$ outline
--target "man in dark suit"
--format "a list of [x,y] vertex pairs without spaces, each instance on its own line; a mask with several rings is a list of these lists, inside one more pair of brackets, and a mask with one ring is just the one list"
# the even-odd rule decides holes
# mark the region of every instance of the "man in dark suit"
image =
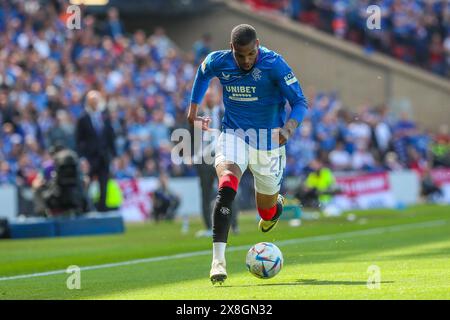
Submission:
[[97,207],[97,211],[107,211],[106,203],[106,197],[107,183],[109,175],[110,163],[112,159],[116,156],[115,141],[115,134],[108,115],[107,111],[103,110],[104,100],[100,92],[95,90],[90,90],[86,96],[86,105],[85,110],[81,117],[77,120],[76,137],[77,151],[79,156],[88,160],[90,167],[90,174],[91,181],[96,178],[98,180],[100,192],[100,198]]

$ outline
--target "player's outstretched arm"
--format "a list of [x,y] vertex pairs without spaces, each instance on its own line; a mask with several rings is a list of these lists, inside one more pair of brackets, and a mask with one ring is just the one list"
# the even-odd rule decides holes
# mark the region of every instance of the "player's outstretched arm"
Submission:
[[205,59],[199,67],[196,74],[193,85],[191,95],[191,104],[200,104],[209,86],[210,81],[215,75],[212,67],[213,57],[215,52],[211,52]]
[[272,137],[273,141],[277,141],[278,144],[281,145],[285,144],[289,138],[293,135],[296,129],[299,125],[299,122],[295,119],[289,119],[282,128],[279,128],[273,129],[272,133]]
[[281,130],[280,131],[280,144],[282,144],[286,143],[288,139],[292,136],[299,125],[299,121],[293,118],[290,118],[285,124]]
[[198,109],[198,104],[196,103],[191,102],[188,112],[188,117],[187,115],[188,121],[189,123],[194,126],[198,126],[202,128],[201,129],[206,131],[209,130],[209,124],[211,120],[209,117],[201,117],[197,115]]
[[187,116],[189,124],[196,126],[201,126],[202,130],[209,130],[209,122],[212,120],[208,117],[199,117],[197,114],[198,110],[198,106],[201,102],[208,88],[210,81],[214,76],[214,72],[212,70],[211,62],[213,53],[210,53],[205,59],[198,69],[193,85],[191,96],[191,101]]
[[288,100],[291,107],[291,112],[288,120],[283,127],[279,131],[279,143],[284,144],[294,133],[297,128],[302,122],[307,110],[307,102],[304,96],[299,83],[296,77],[289,66],[287,64],[282,57],[280,57],[274,69],[274,75],[282,92],[284,97]]

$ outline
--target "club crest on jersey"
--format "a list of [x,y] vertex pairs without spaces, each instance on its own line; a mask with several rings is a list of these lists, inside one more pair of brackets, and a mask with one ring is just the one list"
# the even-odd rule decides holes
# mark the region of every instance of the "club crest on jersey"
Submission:
[[252,76],[255,81],[257,81],[261,79],[261,75],[262,71],[260,69],[256,68],[252,71]]

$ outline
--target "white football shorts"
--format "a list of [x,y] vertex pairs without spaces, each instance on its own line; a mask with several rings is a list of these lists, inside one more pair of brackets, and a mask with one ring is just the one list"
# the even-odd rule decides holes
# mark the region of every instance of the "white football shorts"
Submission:
[[232,162],[238,165],[243,175],[248,166],[254,176],[255,190],[259,193],[269,195],[276,194],[280,189],[286,162],[285,145],[271,150],[259,150],[251,146],[241,138],[230,133],[222,132],[219,137],[216,146],[215,167],[221,163],[226,162]]

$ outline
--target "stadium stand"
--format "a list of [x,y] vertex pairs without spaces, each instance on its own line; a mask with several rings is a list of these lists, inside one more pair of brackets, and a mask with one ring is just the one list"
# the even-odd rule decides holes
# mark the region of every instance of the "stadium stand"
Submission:
[[[441,76],[450,77],[450,2],[443,0],[434,1],[420,0],[411,1],[407,0],[351,1],[347,0],[284,0],[280,1],[266,0],[241,0],[255,10],[271,12],[279,12],[295,20],[331,34],[339,38],[362,45],[368,51],[376,50],[392,56],[405,62],[419,66]],[[375,31],[366,29],[366,20],[373,12],[367,12],[368,5],[377,5],[381,10],[381,29]]]

